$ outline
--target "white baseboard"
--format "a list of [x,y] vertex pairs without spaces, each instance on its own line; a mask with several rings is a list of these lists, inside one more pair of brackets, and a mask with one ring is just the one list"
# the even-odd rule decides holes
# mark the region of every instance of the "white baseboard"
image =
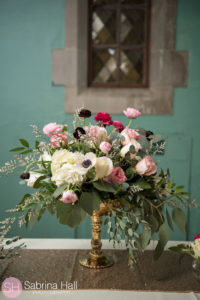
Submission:
[[[22,243],[24,242],[26,246],[26,249],[91,249],[91,240],[89,239],[50,239],[46,238],[42,239],[32,238],[31,239],[25,238],[26,239],[22,239],[17,243]],[[123,240],[122,243],[118,245],[117,242],[115,248],[113,248],[113,244],[107,240],[102,240],[102,248],[105,249],[126,249],[125,244]],[[182,243],[183,243],[187,244],[191,242],[179,241],[169,241],[167,244],[166,249],[167,249],[172,246]],[[147,248],[148,250],[152,250],[156,247],[157,243],[157,241],[151,241],[148,247]]]

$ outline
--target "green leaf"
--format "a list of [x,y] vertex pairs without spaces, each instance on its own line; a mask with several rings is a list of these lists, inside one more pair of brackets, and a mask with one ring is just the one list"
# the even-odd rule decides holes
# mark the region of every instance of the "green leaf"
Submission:
[[60,201],[58,201],[56,207],[57,211],[56,213],[60,223],[71,227],[75,227],[79,225],[83,220],[86,216],[86,212],[77,204],[73,205],[70,203],[64,203]]
[[185,233],[186,231],[186,216],[185,212],[181,209],[177,207],[178,208],[173,208],[172,212],[172,216],[173,220],[180,230]]
[[177,188],[176,186],[175,193],[178,193],[182,191],[183,188],[184,190],[184,186],[178,186]]
[[59,186],[55,191],[53,194],[53,197],[56,198],[61,195],[66,188],[67,188],[67,184],[66,184]]
[[130,180],[134,177],[136,173],[133,167],[129,167],[126,171],[125,174],[128,180]]
[[129,236],[133,236],[133,232],[132,228],[129,228],[128,231]]
[[126,228],[126,224],[122,221],[120,221],[119,224],[122,230],[124,230]]
[[148,219],[147,217],[147,222],[150,224],[151,228],[151,230],[152,234],[158,231],[159,223],[157,219],[152,215],[150,215]]
[[25,151],[24,151],[19,154],[27,154],[32,152],[32,150],[30,149]]
[[154,252],[154,259],[157,260],[161,255],[164,250],[164,248],[167,243],[169,239],[170,235],[169,231],[166,225],[165,224],[164,222],[160,227],[159,230],[159,239],[158,243]]
[[36,140],[35,143],[35,149],[38,149],[39,147],[40,142]]
[[[24,204],[26,199],[32,196],[30,195],[32,194],[25,194],[21,200],[18,204],[17,206],[25,205]],[[21,207],[19,211],[22,211]]]
[[41,181],[47,177],[45,176],[40,176],[35,182],[33,186],[33,188],[37,188],[36,189],[42,186]]
[[80,201],[80,205],[84,210],[86,212],[90,215],[92,215],[93,211],[93,210],[97,210],[99,209],[100,201],[101,203],[101,198],[98,192],[94,190],[90,192],[84,192],[81,194]]
[[174,231],[174,230],[171,218],[169,213],[166,207],[166,211],[167,221],[169,226],[172,231]]
[[149,243],[149,241],[151,237],[151,229],[149,227],[145,226],[144,225],[143,230],[140,236],[141,244],[142,251],[143,249],[144,251]]
[[20,142],[24,147],[29,148],[29,143],[24,139],[19,139]]
[[17,147],[19,148],[14,148],[10,150],[10,152],[14,152],[24,150],[26,148],[22,147]]
[[149,183],[142,179],[140,179],[133,184],[136,185],[143,189],[151,189],[151,185]]
[[93,185],[97,190],[107,192],[113,193],[117,190],[113,187],[114,186],[110,184],[106,182],[105,182],[102,180],[103,181],[99,181],[93,182]]

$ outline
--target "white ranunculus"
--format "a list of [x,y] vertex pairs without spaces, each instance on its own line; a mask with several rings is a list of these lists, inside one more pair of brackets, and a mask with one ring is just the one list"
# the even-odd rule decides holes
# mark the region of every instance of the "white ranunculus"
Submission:
[[83,181],[84,177],[88,170],[88,168],[84,168],[82,164],[85,159],[85,157],[82,153],[78,152],[71,152],[65,149],[60,149],[62,150],[56,150],[53,155],[52,157],[52,161],[51,166],[52,176],[51,180],[55,182],[57,186],[59,186],[65,183],[70,183],[75,184],[80,183]]
[[125,156],[129,151],[130,146],[131,146],[133,145],[135,149],[136,153],[141,149],[142,149],[141,145],[134,139],[132,139],[131,142],[126,145],[127,146],[122,147],[121,151],[120,152],[122,157],[126,157]]
[[98,179],[101,178],[105,177],[111,174],[111,173],[113,169],[113,163],[111,159],[106,157],[101,157],[97,158],[95,166],[96,172],[96,176]]
[[29,171],[31,172],[29,172],[30,175],[29,179],[26,179],[27,184],[29,187],[33,187],[36,180],[41,176],[43,176],[39,173]]

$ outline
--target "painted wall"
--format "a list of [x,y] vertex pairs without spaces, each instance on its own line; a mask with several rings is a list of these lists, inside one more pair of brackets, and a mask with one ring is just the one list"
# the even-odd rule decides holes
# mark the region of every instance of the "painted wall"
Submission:
[[[0,0],[0,128],[1,132],[0,147],[0,165],[12,158],[12,154],[7,151],[17,145],[17,138],[24,137],[30,140],[31,132],[30,124],[37,124],[41,129],[44,124],[52,121],[71,124],[72,116],[64,114],[64,87],[56,87],[51,84],[51,48],[64,48],[65,8],[65,0]],[[200,42],[198,38],[200,29],[200,20],[199,16],[200,6],[200,0],[178,0],[177,28],[176,49],[189,51],[189,72],[187,88],[175,88],[174,93],[174,114],[170,116],[143,116],[137,119],[137,125],[155,132],[161,133],[166,137],[168,144],[165,157],[157,157],[162,163],[163,168],[170,167],[174,178],[178,184],[184,184],[187,191],[191,191],[191,199],[195,199],[200,203],[199,195],[200,189],[200,138],[199,134],[200,124],[199,118],[200,104],[199,98],[200,92]],[[15,224],[10,235],[20,235],[24,237],[52,238],[90,237],[89,218],[80,227],[74,230],[59,224],[56,218],[46,213],[41,221],[34,226],[32,230],[20,228]],[[19,174],[0,179],[0,220],[9,214],[4,211],[14,207],[28,189],[18,184],[19,180]],[[200,211],[192,210],[188,215],[188,229],[187,236],[182,235],[178,229],[172,234],[171,239],[192,239],[195,234],[200,233]],[[123,115],[112,117],[121,121],[126,125],[127,121]],[[102,236],[105,236],[105,228]]]

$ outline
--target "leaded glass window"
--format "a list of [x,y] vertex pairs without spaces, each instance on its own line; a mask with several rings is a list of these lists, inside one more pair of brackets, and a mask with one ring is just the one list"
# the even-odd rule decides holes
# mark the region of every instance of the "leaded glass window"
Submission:
[[148,86],[148,74],[149,68],[148,64],[149,58],[150,9],[150,0],[89,0],[89,38],[88,43],[89,47],[88,66],[88,80],[89,86],[104,87],[144,87]]

